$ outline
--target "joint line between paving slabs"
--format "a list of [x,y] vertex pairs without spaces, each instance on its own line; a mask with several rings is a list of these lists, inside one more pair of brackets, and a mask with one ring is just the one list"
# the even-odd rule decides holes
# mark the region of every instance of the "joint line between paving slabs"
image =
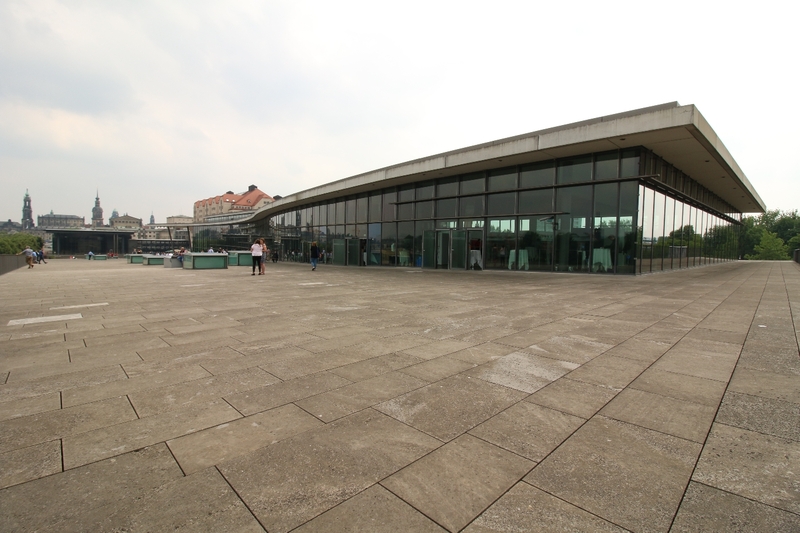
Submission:
[[175,456],[173,451],[170,446],[168,441],[164,441],[164,443],[171,455],[177,466],[178,466],[182,473],[184,477],[188,477],[185,471],[180,463]]
[[230,482],[224,475],[216,464],[214,467],[222,478],[226,482],[233,492],[239,498],[241,502],[248,511],[259,524],[265,532],[269,531],[265,524],[260,521],[258,517],[253,511],[244,499]]
[[[246,418],[248,415],[245,414],[240,411],[228,401],[225,397],[221,397],[222,401],[223,401],[227,404],[244,418]],[[265,410],[268,411],[269,409]]]
[[[416,463],[419,459],[405,466],[396,472],[393,473],[381,480],[376,483],[376,485],[380,485],[384,489],[404,503],[424,516],[439,526],[445,531],[449,531],[449,528],[443,524],[440,523],[420,509],[416,508],[412,503],[407,501],[386,486],[382,484],[382,481],[406,468],[412,464]],[[369,489],[372,487],[368,487],[365,491]],[[464,529],[463,527],[459,532]],[[428,454],[424,455],[427,456]]]
[[142,418],[136,409],[131,400],[129,394],[125,395],[126,399],[128,399],[129,403],[129,404],[134,411],[134,412],[137,416],[137,419],[141,420]]
[[[743,350],[748,341],[749,335],[753,328],[753,324],[756,320],[756,316],[765,292],[766,292],[769,275],[764,280],[761,295],[753,313],[753,317],[751,323],[736,359],[731,375],[726,383],[713,417],[711,425],[701,445],[701,448],[688,479],[686,486],[676,508],[669,525],[668,531],[671,530],[686,496],[686,495],[706,446],[708,439],[716,421],[722,403],[729,387],[732,377],[735,372]],[[737,289],[742,287],[755,274],[751,274],[741,283]],[[734,293],[732,293],[715,308],[716,309]]]

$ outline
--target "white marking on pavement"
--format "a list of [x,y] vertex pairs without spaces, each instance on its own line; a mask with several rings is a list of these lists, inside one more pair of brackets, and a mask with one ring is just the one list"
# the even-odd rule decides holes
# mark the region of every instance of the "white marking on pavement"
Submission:
[[8,322],[7,326],[51,322],[83,318],[81,313],[76,314],[60,315],[40,317],[12,320]]
[[105,306],[110,304],[107,302],[105,303],[101,303],[87,304],[67,306],[57,307],[51,307],[50,310],[57,310],[66,309],[81,308],[101,306]]
[[317,285],[321,285],[326,283],[324,282],[311,282],[307,283],[299,283],[298,285],[302,286]]
[[202,286],[205,284],[190,284],[186,285],[180,285],[180,287],[195,287]]

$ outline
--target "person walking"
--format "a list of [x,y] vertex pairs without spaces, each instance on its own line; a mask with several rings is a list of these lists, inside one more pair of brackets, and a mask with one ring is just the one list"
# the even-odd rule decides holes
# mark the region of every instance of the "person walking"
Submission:
[[312,267],[312,271],[316,270],[319,257],[319,249],[316,242],[312,242],[310,250],[310,258]]
[[265,274],[266,266],[266,259],[268,256],[268,249],[264,239],[259,239],[262,249],[262,256],[260,264],[260,272],[262,275]]
[[251,247],[252,265],[252,275],[256,275],[256,270],[258,267],[259,275],[262,275],[261,266],[263,255],[263,249],[260,242],[260,239],[257,239]]
[[34,256],[37,254],[31,248],[30,246],[26,246],[26,248],[22,251],[15,255],[20,255],[25,254],[26,258],[26,262],[29,269],[34,267]]

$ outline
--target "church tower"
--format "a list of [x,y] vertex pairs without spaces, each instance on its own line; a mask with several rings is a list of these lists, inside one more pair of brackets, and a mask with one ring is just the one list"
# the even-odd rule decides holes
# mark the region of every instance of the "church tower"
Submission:
[[22,219],[21,222],[23,230],[32,229],[35,227],[32,215],[31,199],[28,193],[27,188],[23,201]]
[[103,227],[103,211],[100,205],[99,194],[99,190],[98,190],[95,201],[95,205],[92,211],[92,227]]
[[155,225],[155,219],[152,211],[151,210],[150,222],[149,222],[151,225]]

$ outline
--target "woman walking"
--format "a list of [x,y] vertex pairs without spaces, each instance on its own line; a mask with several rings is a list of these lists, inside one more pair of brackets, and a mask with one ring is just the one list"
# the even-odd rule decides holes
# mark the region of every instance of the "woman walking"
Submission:
[[261,268],[261,264],[263,256],[263,250],[261,244],[260,239],[257,239],[251,247],[252,263],[252,274],[250,275],[255,275],[257,267],[260,275],[262,275]]
[[261,274],[265,274],[266,266],[266,262],[268,255],[268,248],[263,238],[259,239],[262,249],[262,255],[260,271]]

